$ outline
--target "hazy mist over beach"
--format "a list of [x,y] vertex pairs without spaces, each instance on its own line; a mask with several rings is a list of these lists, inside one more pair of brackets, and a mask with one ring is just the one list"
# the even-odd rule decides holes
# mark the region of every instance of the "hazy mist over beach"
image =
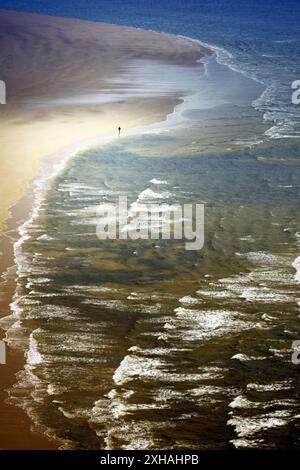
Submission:
[[[3,195],[0,206],[2,241],[1,327],[6,338],[10,360],[19,357],[17,370],[5,373],[1,424],[9,429],[0,433],[0,447],[17,448],[20,442],[8,424],[17,406],[37,433],[59,449],[281,449],[300,448],[299,365],[292,361],[292,342],[299,340],[300,223],[299,206],[300,170],[299,161],[300,107],[292,103],[292,82],[300,78],[300,2],[168,1],[115,1],[87,2],[0,1],[0,27],[2,54],[0,73],[8,88],[8,105],[0,109],[2,148],[0,163]],[[127,197],[131,212],[146,204],[205,204],[204,245],[201,250],[187,251],[181,239],[98,240],[97,231],[99,204],[115,204],[119,197]],[[32,438],[26,448],[43,447]]]

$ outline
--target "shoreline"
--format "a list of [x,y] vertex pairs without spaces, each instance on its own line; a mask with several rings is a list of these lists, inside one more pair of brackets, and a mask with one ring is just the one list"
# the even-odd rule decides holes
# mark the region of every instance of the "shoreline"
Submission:
[[[38,212],[40,203],[47,190],[47,186],[63,169],[69,160],[81,151],[85,151],[93,147],[101,146],[117,138],[116,134],[105,134],[100,137],[83,139],[72,143],[51,154],[41,158],[34,176],[27,184],[26,190],[8,210],[8,216],[5,221],[6,229],[1,235],[1,243],[4,255],[1,260],[1,287],[4,293],[1,298],[1,321],[11,315],[10,306],[16,286],[16,265],[14,260],[17,249],[22,243],[22,232],[30,221],[34,219]],[[7,394],[6,389],[11,387],[16,381],[16,373],[21,370],[26,362],[26,358],[23,352],[14,350],[7,346],[7,365],[1,368],[1,387],[0,391],[1,405],[1,423],[0,448],[7,449],[59,449],[59,443],[53,441],[34,430],[34,425],[30,418],[22,408],[6,403]],[[153,109],[154,99],[148,99],[146,108],[139,113],[136,120],[143,125],[134,126],[135,120],[125,136],[137,135],[152,125],[156,125],[167,120],[168,116],[174,112],[176,105],[183,101],[178,97],[172,96],[160,101]],[[136,106],[140,107],[144,99],[139,99]],[[107,107],[112,107],[112,103],[108,103]],[[116,27],[122,31],[123,26]],[[6,331],[1,327],[2,332]]]
[[[39,170],[29,185],[25,193],[10,210],[10,216],[7,222],[7,229],[1,236],[1,245],[8,232],[12,232],[15,237],[6,242],[6,251],[5,262],[1,264],[1,279],[0,286],[9,283],[12,296],[5,300],[0,302],[1,309],[6,308],[10,313],[0,315],[0,339],[5,340],[6,330],[1,324],[3,320],[9,319],[14,313],[11,309],[14,293],[17,286],[16,280],[17,274],[16,247],[22,245],[23,237],[20,233],[25,230],[26,224],[30,223],[37,217],[42,200],[53,180],[62,172],[69,161],[79,153],[94,148],[98,148],[118,139],[118,135],[108,135],[100,138],[77,142],[55,154],[42,159]],[[6,390],[16,382],[16,376],[26,363],[26,357],[24,353],[6,345],[7,363],[0,371],[4,372],[1,376],[0,399],[0,429],[5,429],[5,434],[0,433],[0,449],[18,449],[22,450],[31,449],[42,450],[52,450],[59,449],[59,443],[39,433],[34,428],[34,424],[24,410],[18,406],[6,402],[8,396]],[[125,137],[141,135],[148,126],[140,128],[133,128]],[[26,438],[15,432],[16,421],[22,426],[26,434]],[[53,174],[43,177],[46,173],[44,167],[52,167]],[[153,124],[159,124],[166,121],[168,114],[163,121],[149,123],[149,128]],[[20,223],[18,216],[19,211],[23,213],[23,219]],[[38,189],[42,183],[41,191],[38,196]],[[1,422],[6,415],[4,426]],[[9,273],[13,270],[13,275]],[[57,171],[54,170],[57,165]]]
[[[0,229],[4,229],[4,222],[9,216],[8,211],[22,195],[23,190],[38,170],[40,160],[71,144],[76,140],[89,139],[112,133],[118,126],[130,128],[150,123],[146,116],[156,116],[151,122],[156,122],[171,112],[178,97],[174,90],[149,90],[150,77],[143,76],[143,60],[150,64],[159,61],[167,66],[172,65],[180,67],[198,67],[197,59],[208,52],[196,44],[182,44],[177,37],[139,29],[94,22],[66,19],[33,14],[15,13],[0,10],[0,27],[4,35],[2,59],[7,68],[3,67],[1,78],[7,85],[7,103],[0,111],[2,150],[0,165],[2,180],[0,195]],[[13,35],[5,35],[9,27],[14,31]],[[22,158],[22,169],[15,169]],[[15,62],[11,63],[11,56],[14,52]],[[10,184],[17,177],[16,184]],[[28,41],[23,41],[24,35]],[[139,69],[135,63],[140,63]]]

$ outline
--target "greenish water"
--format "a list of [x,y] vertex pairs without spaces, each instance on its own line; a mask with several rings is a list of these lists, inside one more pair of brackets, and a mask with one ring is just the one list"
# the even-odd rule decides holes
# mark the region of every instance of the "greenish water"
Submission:
[[[291,363],[291,343],[298,338],[299,322],[294,262],[299,250],[299,167],[294,160],[292,144],[285,141],[235,152],[196,154],[189,135],[177,133],[134,137],[77,155],[55,180],[42,204],[39,216],[28,229],[29,238],[23,241],[14,311],[20,321],[8,333],[12,344],[28,345],[29,352],[26,366],[9,398],[25,408],[39,428],[60,439],[66,448],[164,448],[193,449],[243,447],[298,447],[299,383],[299,367]],[[116,202],[119,195],[127,195],[129,203],[141,200],[171,203],[205,202],[205,245],[201,251],[186,251],[182,240],[99,240],[96,235],[96,207],[103,202]]]

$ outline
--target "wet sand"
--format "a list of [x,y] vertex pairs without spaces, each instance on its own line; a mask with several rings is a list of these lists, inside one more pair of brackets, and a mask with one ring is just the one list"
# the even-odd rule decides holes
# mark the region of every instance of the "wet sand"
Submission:
[[[126,93],[118,102],[105,104],[83,102],[79,98],[91,94],[108,94],[116,90],[118,84],[116,80],[133,60],[157,60],[167,63],[181,65],[193,65],[203,53],[197,44],[181,42],[175,37],[154,32],[98,23],[38,15],[0,11],[0,31],[4,36],[1,46],[1,79],[5,81],[7,88],[7,104],[0,107],[1,132],[1,151],[0,166],[1,178],[0,211],[0,226],[2,230],[10,208],[24,193],[26,186],[37,170],[40,159],[75,141],[113,133],[119,125],[126,129],[163,119],[174,107],[175,97],[144,99],[126,99]],[[67,103],[61,104],[63,99],[67,99]]]
[[[15,285],[12,245],[18,234],[16,228],[28,217],[33,199],[31,182],[37,172],[43,159],[77,142],[101,137],[115,132],[120,124],[125,134],[128,129],[163,120],[180,100],[178,96],[163,96],[147,98],[124,97],[113,103],[93,103],[78,99],[90,93],[101,95],[119,91],[115,78],[121,76],[130,62],[138,60],[153,60],[175,65],[194,66],[199,58],[208,52],[194,43],[185,43],[170,35],[163,35],[155,32],[99,23],[0,10],[0,30],[2,34],[1,55],[1,78],[7,84],[7,104],[0,107],[1,128],[0,133],[1,146],[0,165],[1,180],[0,201],[0,223],[1,249],[0,272],[10,272],[1,285],[1,316],[7,316]],[[0,366],[1,379],[0,396],[0,449],[40,449],[57,448],[56,443],[50,442],[47,438],[33,433],[30,420],[21,409],[5,403],[7,395],[5,390],[13,385],[16,373],[22,368],[24,361],[23,353],[7,349],[7,364]]]

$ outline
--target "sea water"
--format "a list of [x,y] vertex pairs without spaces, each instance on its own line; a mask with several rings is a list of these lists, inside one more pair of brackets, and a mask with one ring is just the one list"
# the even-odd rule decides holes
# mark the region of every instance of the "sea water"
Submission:
[[[162,71],[162,64],[132,63],[122,80],[135,83],[134,93],[150,96],[159,77],[164,77],[161,93],[181,97],[181,102],[165,122],[149,126],[136,135],[124,136],[114,142],[78,153],[53,180],[34,217],[24,228],[21,241],[15,247],[18,275],[18,286],[12,306],[13,317],[7,336],[11,346],[27,350],[26,367],[19,373],[17,383],[9,392],[11,402],[25,408],[38,429],[59,440],[64,448],[161,449],[291,448],[299,446],[299,367],[292,362],[292,341],[299,339],[299,158],[299,111],[290,101],[290,85],[299,70],[299,37],[296,21],[299,10],[296,2],[266,2],[227,7],[216,1],[207,5],[202,2],[176,2],[178,9],[170,16],[169,1],[160,6],[154,1],[151,13],[144,2],[132,15],[135,2],[113,2],[114,7],[93,8],[93,18],[112,22],[117,15],[118,22],[176,33],[180,42],[188,36],[212,45],[210,57],[197,67]],[[119,196],[127,196],[130,205],[142,200],[151,203],[203,203],[205,207],[205,243],[202,251],[186,251],[182,240],[99,240],[96,235],[97,208],[100,203],[115,203]],[[69,2],[61,2],[66,15],[71,12]],[[76,9],[72,15],[86,17],[85,10]]]

